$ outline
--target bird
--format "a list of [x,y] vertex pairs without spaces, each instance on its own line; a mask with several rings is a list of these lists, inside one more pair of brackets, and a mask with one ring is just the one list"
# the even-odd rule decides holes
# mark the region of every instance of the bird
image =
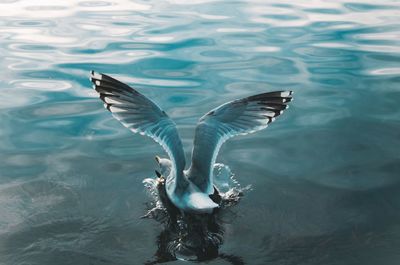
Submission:
[[264,129],[288,108],[288,104],[292,99],[293,90],[266,92],[227,102],[211,110],[201,117],[196,125],[190,166],[186,170],[186,164],[183,146],[175,123],[160,107],[151,100],[132,87],[108,75],[92,71],[90,79],[104,106],[123,125],[133,132],[150,137],[162,146],[170,159],[155,157],[161,171],[157,174],[165,187],[166,198],[180,211],[184,213],[210,214],[220,206],[215,198],[219,193],[213,182],[213,168],[220,148],[223,143],[234,136],[250,134]]

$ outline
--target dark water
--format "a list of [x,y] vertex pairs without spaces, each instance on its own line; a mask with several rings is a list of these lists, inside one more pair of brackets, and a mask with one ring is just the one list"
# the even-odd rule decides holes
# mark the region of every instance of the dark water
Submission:
[[[0,1],[0,94],[2,98],[0,105],[0,263],[5,265],[40,264],[141,264],[152,259],[157,247],[155,241],[162,228],[155,221],[139,219],[145,213],[147,197],[141,180],[153,176],[155,154],[165,155],[162,149],[150,139],[132,134],[105,111],[90,86],[89,69],[107,73],[126,81],[159,104],[176,121],[189,157],[196,120],[207,111],[229,100],[266,91],[292,89],[295,93],[291,108],[265,131],[231,140],[224,145],[217,160],[229,165],[243,186],[251,184],[253,188],[234,209],[235,219],[225,225],[224,243],[220,252],[238,255],[248,264],[400,264],[400,5],[398,1],[180,1],[18,1]],[[220,258],[208,264],[228,264]]]

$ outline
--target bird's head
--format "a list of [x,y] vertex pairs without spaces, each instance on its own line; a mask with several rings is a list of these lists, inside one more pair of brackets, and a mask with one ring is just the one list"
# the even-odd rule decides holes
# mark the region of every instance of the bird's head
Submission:
[[167,176],[169,175],[171,171],[172,165],[171,161],[168,159],[158,157],[160,156],[155,156],[155,159],[159,166],[161,176]]

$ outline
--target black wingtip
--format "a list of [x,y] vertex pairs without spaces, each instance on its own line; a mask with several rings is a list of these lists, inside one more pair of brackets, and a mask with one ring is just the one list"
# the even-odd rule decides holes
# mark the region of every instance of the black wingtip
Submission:
[[94,71],[92,70],[91,69],[90,74],[89,80],[93,83]]
[[160,178],[161,177],[161,173],[156,170],[155,171],[155,172],[158,178],[159,177]]
[[91,70],[90,73],[91,74],[89,78],[91,82],[95,84],[96,86],[95,82],[98,80],[102,80],[101,79],[102,74],[94,71],[95,70]]

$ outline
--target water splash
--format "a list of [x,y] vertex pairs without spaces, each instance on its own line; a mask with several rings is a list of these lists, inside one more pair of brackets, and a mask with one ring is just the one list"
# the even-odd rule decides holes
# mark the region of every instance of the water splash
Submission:
[[[251,190],[251,185],[244,187],[236,180],[235,176],[231,170],[228,166],[221,163],[216,163],[213,170],[214,178],[214,183],[218,190],[219,190],[222,201],[220,204],[220,209],[226,209],[233,206],[237,204],[243,196],[245,192]],[[151,201],[148,203],[147,207],[149,208],[147,214],[142,217],[146,218],[151,218],[164,223],[164,216],[169,216],[159,197],[157,189],[157,178],[147,178],[143,180],[144,186]]]
[[[177,217],[171,216],[161,201],[157,190],[159,184],[156,178],[146,178],[143,182],[151,201],[147,204],[148,210],[143,218],[153,219],[163,225],[164,229],[158,237],[158,250],[156,254],[156,261],[148,264],[152,264],[174,260],[202,261],[206,260],[210,260],[218,257],[223,259],[232,258],[231,255],[220,254],[218,250],[223,243],[224,230],[223,225],[232,221],[230,218],[226,218],[232,207],[238,204],[245,192],[251,189],[252,186],[242,187],[228,166],[219,163],[214,165],[214,184],[219,191],[221,198],[220,207],[211,214],[198,214],[180,213]],[[238,257],[234,257],[232,264],[243,264],[237,260],[242,260]]]

